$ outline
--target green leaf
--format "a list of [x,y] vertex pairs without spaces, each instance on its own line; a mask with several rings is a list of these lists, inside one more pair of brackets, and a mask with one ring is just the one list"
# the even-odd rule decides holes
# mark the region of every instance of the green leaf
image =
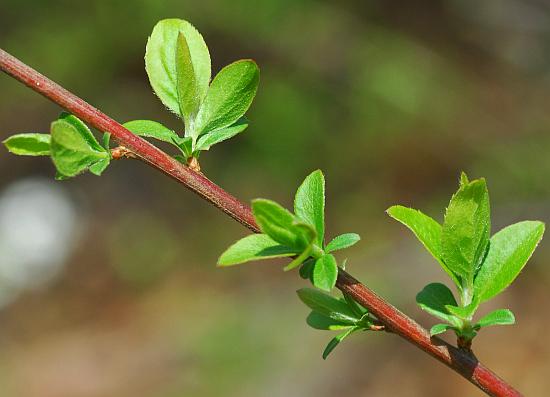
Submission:
[[98,143],[97,145],[102,151],[94,150],[90,145],[89,138],[85,130],[77,127],[66,119],[60,119],[52,123],[51,130],[51,153],[52,159],[59,173],[66,177],[74,176],[80,173],[96,163],[110,158],[109,154]]
[[240,133],[245,130],[249,126],[245,119],[241,118],[236,123],[231,126],[213,131],[207,133],[202,135],[197,141],[196,150],[200,151],[203,150],[209,150],[211,146],[226,140]]
[[89,167],[89,171],[95,175],[100,176],[106,169],[110,164],[110,157],[108,157],[104,159],[97,162]]
[[173,144],[175,145],[180,149],[183,154],[185,158],[183,162],[185,165],[188,158],[193,156],[193,141],[191,137],[186,137],[182,138],[178,136],[178,137],[173,139]]
[[326,359],[331,352],[335,349],[337,345],[354,332],[358,330],[360,328],[358,327],[351,327],[346,331],[341,334],[338,335],[331,340],[327,345],[322,355],[323,359]]
[[69,123],[77,130],[80,135],[87,143],[90,148],[99,152],[106,152],[105,148],[99,144],[95,137],[85,123],[75,116],[69,113],[63,112],[59,117],[60,120],[64,120]]
[[204,133],[227,127],[235,123],[249,108],[256,93],[259,80],[259,69],[255,62],[251,60],[240,60],[229,65],[223,68],[214,79],[211,84],[205,99],[200,108],[195,121],[194,132],[195,138]]
[[544,223],[537,221],[524,221],[508,226],[492,236],[488,254],[474,281],[474,295],[482,302],[486,301],[500,293],[511,284],[523,268],[541,240],[545,229]]
[[309,279],[312,281],[314,265],[316,260],[313,258],[309,258],[309,259],[305,261],[302,265],[299,270],[300,277],[304,279]]
[[470,320],[477,309],[479,305],[479,302],[476,298],[473,302],[464,307],[449,304],[444,306],[448,312],[457,317],[461,319]]
[[299,297],[309,308],[318,313],[333,320],[352,325],[359,320],[359,319],[346,303],[328,294],[312,288],[304,288],[297,291]]
[[[209,52],[202,36],[189,22],[179,19],[165,19],[156,24],[146,46],[145,63],[149,80],[153,89],[164,105],[176,114],[183,116],[180,106],[180,101],[186,102],[188,93],[183,86],[178,91],[178,70],[176,64],[182,61],[181,57],[185,49],[179,49],[180,55],[176,58],[176,53],[178,49],[178,37],[181,32],[187,45],[195,79],[194,85],[201,101],[206,95],[211,75],[211,64]],[[182,85],[188,85],[183,80],[188,71],[180,63],[180,78]],[[183,96],[180,100],[180,92]]]
[[346,329],[350,327],[350,323],[346,322],[338,321],[331,318],[323,315],[313,310],[306,319],[307,324],[311,327],[315,329],[322,330],[337,330]]
[[155,121],[147,120],[133,120],[123,124],[124,127],[134,134],[143,137],[150,137],[168,143],[175,144],[174,139],[181,139],[176,133],[163,125]]
[[457,306],[457,303],[452,293],[447,286],[440,283],[432,283],[425,286],[416,296],[416,301],[420,308],[434,316],[439,318],[452,324],[456,324],[456,320],[446,307],[446,305],[450,305]]
[[483,327],[498,325],[511,325],[515,323],[515,317],[513,313],[508,309],[498,309],[488,314],[479,320],[474,327],[474,329],[478,330]]
[[265,234],[253,234],[243,238],[232,245],[222,254],[218,260],[218,266],[230,266],[256,260],[291,256],[296,255],[297,251],[282,245],[275,241]]
[[107,132],[103,134],[102,143],[102,145],[105,150],[109,155],[111,159],[112,157],[110,149],[110,144],[111,134]]
[[452,326],[448,324],[436,324],[430,328],[430,336],[434,336],[445,332],[450,329],[454,329],[453,326]]
[[176,52],[176,60],[175,64],[176,68],[177,92],[181,114],[184,118],[186,126],[190,126],[191,121],[194,117],[201,103],[202,97],[194,69],[188,44],[183,32],[179,32],[177,39]]
[[479,268],[484,257],[488,246],[490,233],[490,218],[489,197],[486,184],[484,179],[479,179],[466,184],[462,184],[451,200],[446,212],[442,232],[442,253],[443,260],[450,270],[461,278],[462,287],[472,287],[474,277]]
[[288,271],[293,269],[299,266],[307,259],[308,259],[312,250],[312,246],[310,245],[299,255],[288,264],[288,265],[284,267],[284,271]]
[[297,190],[294,202],[294,212],[298,218],[315,228],[317,235],[317,244],[322,247],[324,243],[324,220],[325,198],[325,181],[323,173],[318,169],[307,176]]
[[336,237],[330,241],[330,243],[326,246],[325,250],[327,253],[347,248],[352,246],[356,244],[360,240],[360,236],[355,233],[346,233]]
[[442,257],[443,257],[441,244],[442,228],[440,224],[430,217],[419,211],[414,209],[397,205],[389,208],[387,212],[390,216],[409,228],[423,245],[438,262],[443,269],[451,278],[457,286],[461,287],[459,280],[456,276],[446,265]]
[[368,310],[358,303],[349,295],[347,293],[343,293],[344,297],[344,300],[357,316],[362,317],[369,312],[368,311]]
[[255,218],[262,232],[266,234],[279,243],[288,247],[298,250],[298,252],[303,252],[312,242],[312,232],[307,229],[303,224],[300,226],[295,217],[290,212],[271,200],[261,199],[257,199],[252,201],[252,210]]
[[334,288],[337,278],[338,273],[338,269],[336,260],[332,254],[326,254],[316,260],[313,271],[313,285],[328,292]]
[[50,134],[28,133],[24,133],[11,136],[2,142],[8,150],[10,152],[17,155],[36,156],[46,156],[50,155]]

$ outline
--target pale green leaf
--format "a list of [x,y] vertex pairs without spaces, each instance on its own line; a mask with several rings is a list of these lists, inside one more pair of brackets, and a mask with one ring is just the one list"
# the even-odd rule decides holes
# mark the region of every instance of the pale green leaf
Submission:
[[311,327],[315,329],[322,330],[337,330],[346,329],[350,327],[351,322],[338,321],[331,318],[323,315],[316,311],[312,311],[306,319],[307,324]]
[[101,160],[95,163],[89,167],[89,171],[93,174],[98,176],[102,175],[102,174],[110,164],[110,157]]
[[436,324],[430,328],[430,336],[434,336],[445,332],[450,329],[454,329],[452,328],[454,327],[448,324]]
[[17,155],[34,156],[45,156],[50,155],[50,134],[28,133],[24,133],[11,136],[2,142],[8,150],[10,152]]
[[325,181],[323,173],[318,169],[307,176],[297,190],[294,202],[294,209],[296,216],[306,223],[311,225],[316,230],[317,236],[317,244],[322,247],[324,243],[324,221],[325,199]]
[[174,140],[181,138],[173,131],[161,124],[155,121],[147,120],[134,120],[125,123],[122,125],[134,134],[143,137],[150,137],[168,143],[175,144]]
[[347,248],[352,246],[356,244],[360,240],[360,236],[355,233],[346,233],[336,237],[329,242],[326,247],[325,250],[327,253]]
[[359,319],[346,303],[328,294],[316,289],[308,288],[304,288],[297,291],[297,293],[302,302],[315,312],[336,321],[344,323],[355,324]]
[[177,91],[181,114],[184,118],[186,126],[190,126],[191,122],[199,108],[202,97],[200,89],[194,69],[188,44],[184,34],[180,31],[177,38],[176,53],[176,61],[175,63],[176,69]]
[[316,260],[313,271],[313,283],[316,287],[326,291],[330,291],[335,285],[337,278],[338,273],[338,269],[336,260],[332,254],[326,254]]
[[293,256],[297,254],[296,250],[290,248],[282,245],[275,241],[265,234],[253,234],[243,238],[232,245],[222,254],[218,260],[218,266],[230,266],[256,260]]
[[515,323],[515,317],[513,313],[508,309],[499,309],[490,313],[483,317],[478,321],[474,327],[475,329],[479,329],[483,327],[498,325],[511,325]]
[[209,150],[211,146],[226,140],[242,132],[248,127],[248,123],[243,119],[239,119],[236,123],[228,127],[209,132],[206,133],[199,137],[196,147],[196,151]]
[[73,126],[77,130],[80,135],[87,143],[90,148],[99,152],[103,152],[107,150],[102,146],[99,143],[95,137],[85,123],[75,116],[67,112],[63,112],[59,117],[60,120],[64,120]]

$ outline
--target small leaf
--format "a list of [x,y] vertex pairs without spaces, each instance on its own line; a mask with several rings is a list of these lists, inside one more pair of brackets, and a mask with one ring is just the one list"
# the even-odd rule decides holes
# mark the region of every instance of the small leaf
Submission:
[[355,301],[351,296],[346,293],[343,293],[344,296],[344,300],[357,316],[362,317],[369,312],[368,311],[368,310]]
[[17,155],[36,156],[45,156],[50,155],[50,134],[28,133],[24,133],[11,136],[2,142],[8,150],[10,152]]
[[322,330],[337,330],[346,329],[350,327],[350,322],[343,322],[332,319],[317,312],[312,311],[306,319],[307,324],[311,327],[315,329]]
[[185,161],[182,162],[185,164],[187,159],[193,156],[193,141],[191,137],[186,137],[182,138],[178,136],[178,137],[173,139],[173,144],[177,146],[181,151],[185,157]]
[[109,154],[98,144],[102,151],[97,151],[90,147],[89,137],[88,140],[85,133],[81,128],[76,128],[74,124],[65,119],[60,119],[52,123],[51,132],[51,153],[52,159],[59,173],[66,177],[75,176],[101,160],[109,159]]
[[337,265],[336,260],[332,254],[326,254],[316,260],[313,271],[313,282],[314,286],[323,290],[328,291],[332,290],[334,287],[337,279],[338,273],[338,269]]
[[501,230],[492,236],[488,254],[474,281],[474,286],[475,296],[482,302],[486,301],[500,293],[511,284],[521,271],[536,248],[542,238],[545,228],[544,223],[536,221],[524,221],[509,226]]
[[180,111],[186,123],[186,127],[190,125],[200,105],[202,97],[194,69],[188,44],[184,34],[179,31],[176,46],[176,62],[175,60],[176,71],[177,91]]
[[331,240],[329,244],[326,245],[325,251],[328,253],[338,250],[344,249],[352,246],[356,244],[360,240],[360,236],[355,233],[347,233],[338,236]]
[[453,324],[455,324],[456,320],[446,307],[446,305],[450,305],[457,306],[457,303],[452,293],[447,286],[440,283],[432,283],[425,286],[422,291],[419,292],[416,297],[416,301],[420,308],[434,316]]
[[453,305],[445,305],[445,307],[449,313],[461,319],[471,319],[477,308],[479,304],[479,301],[475,300],[473,302],[464,307]]
[[454,329],[453,326],[452,326],[448,324],[436,324],[430,328],[430,336],[434,336],[445,332],[450,329]]
[[346,331],[341,334],[338,335],[331,340],[326,347],[322,355],[323,359],[326,359],[331,352],[335,349],[337,345],[354,332],[358,330],[360,328],[358,327],[351,327]]
[[352,325],[359,320],[359,319],[346,303],[328,294],[312,288],[304,288],[297,291],[298,296],[302,301],[305,304],[311,309],[316,312],[334,320]]
[[388,214],[411,230],[418,239],[430,253],[439,263],[444,270],[451,278],[457,286],[461,287],[459,280],[456,276],[445,264],[442,258],[441,238],[442,232],[442,228],[440,224],[430,217],[417,210],[397,205],[390,207],[387,211]]
[[308,279],[312,280],[315,261],[315,259],[314,258],[310,258],[303,263],[299,270],[300,277],[304,279]]
[[278,243],[265,234],[253,234],[243,238],[232,245],[222,254],[218,260],[218,266],[230,266],[256,260],[284,257],[296,255],[296,251],[288,247],[282,245]]
[[286,266],[284,267],[283,271],[288,271],[293,269],[299,266],[307,259],[308,259],[312,250],[312,246],[310,245],[299,255],[294,259]]
[[63,111],[59,117],[60,120],[65,120],[75,128],[83,139],[85,140],[90,148],[99,152],[106,152],[105,148],[99,144],[95,137],[85,123],[75,116],[71,114]]
[[111,159],[112,157],[110,149],[110,144],[111,134],[107,132],[103,134],[102,143],[103,148],[107,151],[110,157]]
[[180,139],[180,137],[173,131],[161,124],[155,121],[147,120],[133,120],[123,124],[124,127],[134,134],[143,137],[149,137],[154,138],[161,141],[169,143],[174,144],[174,139]]
[[180,99],[178,93],[178,75],[176,67],[176,51],[178,47],[177,42],[179,34],[182,33],[187,44],[195,76],[197,89],[201,100],[205,97],[211,75],[211,64],[209,52],[202,36],[189,22],[179,19],[165,19],[156,24],[146,46],[145,62],[147,74],[154,91],[165,106],[178,115],[183,116],[180,107]]
[[461,278],[463,287],[471,287],[475,275],[478,270],[485,255],[488,246],[490,233],[490,218],[489,197],[486,184],[484,179],[479,179],[462,185],[452,198],[446,212],[442,232],[442,253],[443,260],[450,270]]
[[297,220],[290,212],[271,200],[257,199],[252,201],[252,210],[255,218],[263,233],[267,234],[274,240],[285,246],[298,250],[298,252],[303,252],[311,243],[312,232],[307,230],[307,225],[299,226]]
[[93,174],[98,176],[102,175],[102,174],[110,164],[110,157],[108,157],[104,159],[97,162],[89,167],[89,171]]
[[508,309],[498,309],[488,314],[480,319],[474,327],[477,331],[478,330],[483,327],[498,325],[511,325],[515,323],[515,317],[513,313]]
[[196,151],[209,150],[211,146],[226,140],[240,133],[245,130],[249,126],[245,119],[239,119],[236,123],[228,127],[209,132],[206,133],[199,137],[196,147]]
[[323,173],[318,169],[306,177],[297,190],[294,202],[294,211],[297,217],[306,223],[311,225],[316,230],[317,236],[317,244],[322,247],[324,243],[324,220],[325,198],[325,181]]
[[195,138],[203,133],[216,130],[230,126],[243,116],[250,106],[255,95],[259,80],[259,69],[255,62],[251,60],[240,60],[229,65],[223,68],[214,79],[211,84],[205,99],[200,108],[195,121],[195,129],[194,134]]

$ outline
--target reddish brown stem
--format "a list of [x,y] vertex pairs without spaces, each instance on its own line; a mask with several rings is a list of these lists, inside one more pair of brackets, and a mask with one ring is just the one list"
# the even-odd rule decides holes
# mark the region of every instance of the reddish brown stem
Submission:
[[[258,233],[259,229],[253,217],[250,207],[242,203],[230,194],[209,180],[202,174],[180,163],[145,140],[133,134],[121,125],[89,104],[4,51],[0,48],[0,69],[101,131],[109,131],[120,144],[145,162],[176,180],[214,205],[252,231]],[[340,269],[336,286],[342,291],[346,293],[372,312],[387,330],[400,336],[443,363],[491,396],[522,396],[519,392],[478,361],[473,354],[450,345],[436,337],[430,338],[429,332],[344,271]]]

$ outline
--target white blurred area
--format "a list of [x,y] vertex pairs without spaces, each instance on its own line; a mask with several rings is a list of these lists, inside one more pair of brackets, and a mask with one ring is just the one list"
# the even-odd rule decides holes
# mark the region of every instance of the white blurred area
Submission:
[[74,248],[77,238],[76,207],[61,184],[46,179],[32,178],[17,181],[0,191],[0,307],[10,304],[23,290],[35,289],[45,285],[59,275],[66,260]]

